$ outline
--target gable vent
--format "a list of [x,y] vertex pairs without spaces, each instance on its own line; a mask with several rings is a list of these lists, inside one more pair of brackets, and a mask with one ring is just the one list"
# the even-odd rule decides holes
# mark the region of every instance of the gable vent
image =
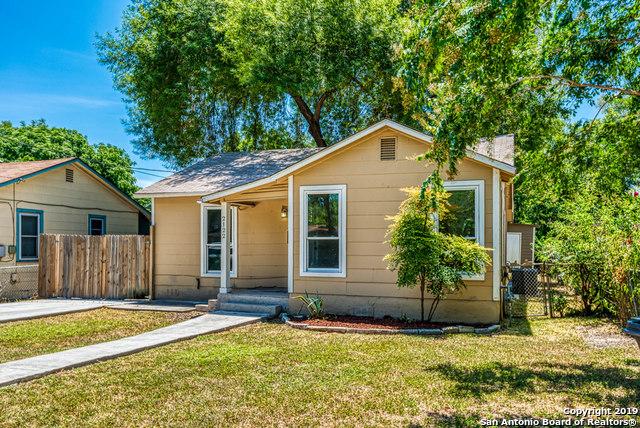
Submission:
[[380,160],[386,161],[387,160],[396,160],[396,138],[382,138],[380,141]]
[[66,168],[65,173],[66,182],[73,183],[74,181],[74,171],[71,169],[67,169]]

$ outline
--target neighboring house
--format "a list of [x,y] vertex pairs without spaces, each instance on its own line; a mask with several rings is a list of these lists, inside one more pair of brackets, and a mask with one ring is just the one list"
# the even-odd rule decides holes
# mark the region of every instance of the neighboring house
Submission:
[[37,263],[39,255],[39,234],[44,233],[99,235],[106,234],[148,234],[150,213],[78,158],[66,158],[40,161],[0,163],[0,266]]
[[[222,154],[199,162],[138,192],[135,196],[152,198],[152,215],[154,227],[154,290],[157,298],[204,299],[242,289],[262,287],[282,290],[287,294],[290,307],[299,307],[299,301],[292,298],[306,292],[322,295],[327,312],[374,316],[419,317],[419,290],[396,287],[396,273],[389,270],[383,258],[389,251],[385,235],[390,222],[388,216],[395,215],[405,195],[401,188],[419,185],[434,167],[416,161],[414,156],[425,153],[431,140],[429,136],[386,119],[328,148],[276,150]],[[493,262],[483,275],[467,278],[467,290],[443,300],[436,314],[436,319],[472,322],[495,322],[500,318],[501,279],[506,237],[506,215],[512,204],[505,197],[515,171],[513,164],[513,136],[505,136],[479,145],[484,154],[472,151],[460,162],[458,176],[445,183],[458,214],[458,221],[440,227],[497,250],[492,253]]]
[[531,265],[535,260],[535,233],[536,229],[534,225],[513,223],[508,223],[507,232],[507,249],[506,262],[518,265],[526,264]]

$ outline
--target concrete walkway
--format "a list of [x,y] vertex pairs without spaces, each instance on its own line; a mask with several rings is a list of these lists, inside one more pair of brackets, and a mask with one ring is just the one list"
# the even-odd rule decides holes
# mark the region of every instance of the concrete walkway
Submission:
[[84,311],[105,307],[114,309],[133,310],[160,311],[173,312],[185,312],[195,310],[195,306],[198,302],[164,301],[132,300],[65,299],[61,298],[30,300],[9,303],[0,303],[0,323],[38,318]]
[[19,360],[0,364],[0,387],[38,378],[59,371],[91,364],[142,351],[148,349],[210,333],[222,331],[232,328],[256,322],[264,317],[258,314],[209,313],[183,322],[134,336],[117,340]]

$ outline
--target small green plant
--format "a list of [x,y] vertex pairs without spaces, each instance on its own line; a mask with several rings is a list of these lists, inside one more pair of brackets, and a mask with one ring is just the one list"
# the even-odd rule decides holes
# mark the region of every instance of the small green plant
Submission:
[[302,301],[306,307],[309,313],[309,318],[320,318],[324,317],[324,302],[322,298],[317,294],[314,296],[310,296],[306,290],[304,295],[296,296],[296,298]]
[[561,317],[564,317],[565,311],[567,310],[569,303],[568,299],[560,292],[555,290],[551,290],[549,294],[549,300],[551,308],[552,314],[557,314]]

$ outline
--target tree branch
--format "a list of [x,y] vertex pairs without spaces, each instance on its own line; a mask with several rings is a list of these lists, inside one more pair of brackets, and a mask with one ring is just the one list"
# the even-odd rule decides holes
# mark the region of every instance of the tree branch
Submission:
[[315,107],[315,112],[313,118],[317,121],[319,121],[322,108],[327,99],[329,99],[337,89],[338,88],[333,88],[323,93],[318,100]]
[[640,96],[640,91],[636,90],[611,86],[577,82],[562,76],[552,75],[536,75],[534,76],[528,76],[519,78],[512,86],[514,86],[526,80],[536,80],[547,79],[556,80],[570,87],[585,88],[600,89],[598,90],[617,92],[621,94],[636,96]]
[[291,95],[294,101],[298,107],[301,113],[305,118],[308,122],[309,121],[313,120],[313,114],[310,109],[308,105],[300,95]]

